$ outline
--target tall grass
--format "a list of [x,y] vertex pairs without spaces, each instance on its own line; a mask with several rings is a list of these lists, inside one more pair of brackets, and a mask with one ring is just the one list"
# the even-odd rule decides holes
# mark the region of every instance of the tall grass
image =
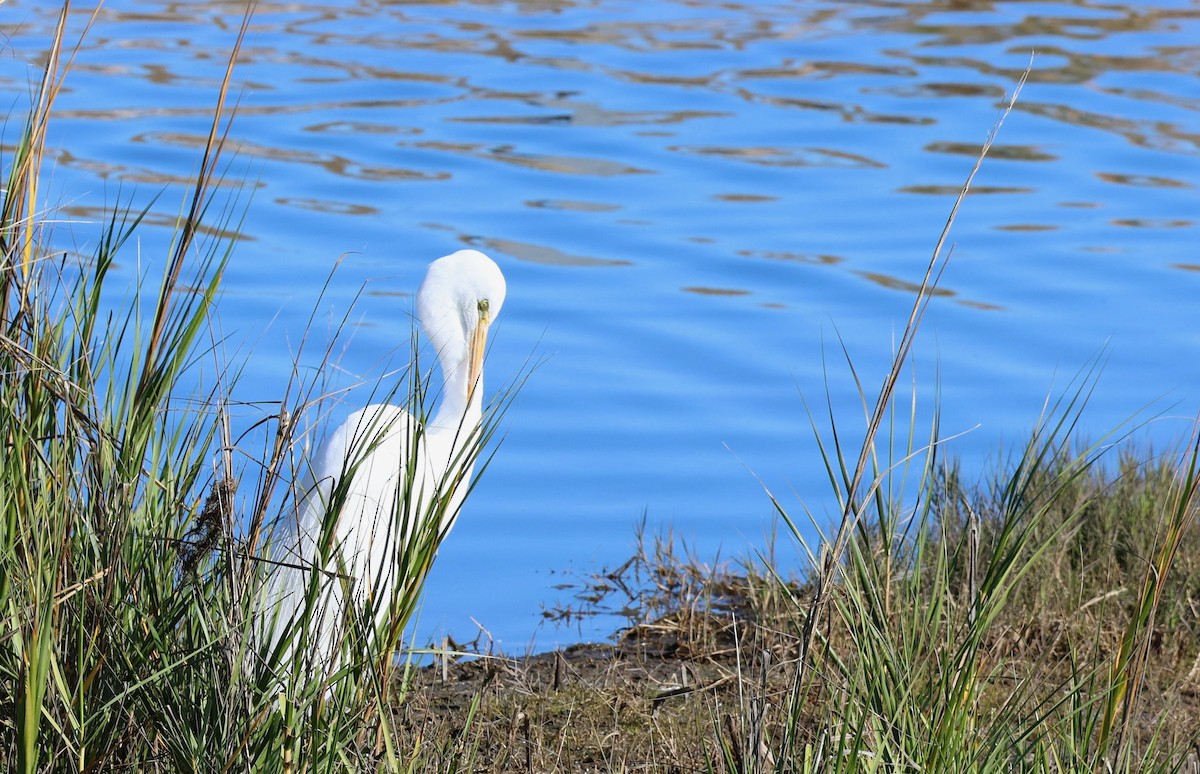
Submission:
[[[159,280],[142,280],[130,297],[116,294],[113,268],[127,251],[148,209],[130,213],[117,206],[99,231],[92,256],[56,254],[38,193],[48,123],[71,59],[65,3],[20,140],[8,158],[0,219],[0,605],[0,769],[16,771],[290,771],[402,770],[407,756],[396,744],[392,724],[394,653],[444,533],[446,498],[415,514],[416,498],[406,489],[395,518],[420,525],[409,541],[396,541],[402,576],[391,597],[370,596],[340,613],[332,632],[343,643],[337,670],[304,659],[304,648],[275,647],[262,633],[262,590],[282,568],[266,558],[271,533],[304,496],[305,418],[322,412],[321,382],[295,379],[275,411],[242,432],[227,397],[239,369],[222,361],[211,324],[222,274],[235,245],[205,234],[236,232],[237,203],[216,199],[231,116],[226,107],[236,58],[249,21],[248,12],[231,50],[194,184],[183,204]],[[323,583],[353,584],[357,579],[315,567],[299,567],[311,580],[305,604],[279,628],[282,642],[305,643],[318,634]],[[379,397],[408,405],[419,420],[427,414],[428,376],[415,365],[378,386]],[[508,390],[486,413],[446,485],[471,488],[464,472],[486,449],[512,392]],[[326,558],[338,549],[331,535],[340,509],[334,496],[321,538]],[[269,439],[260,455],[242,456],[251,431]],[[216,363],[211,386],[196,391],[208,362]]]
[[[866,428],[857,450],[846,449],[843,424],[830,414],[826,430],[813,420],[829,480],[843,509],[835,532],[818,546],[805,539],[809,531],[776,500],[777,510],[812,561],[808,595],[792,594],[800,621],[798,667],[780,731],[771,745],[747,752],[746,733],[722,733],[723,768],[738,771],[908,771],[975,772],[1174,771],[1197,763],[1194,755],[1200,732],[1179,734],[1161,700],[1154,711],[1137,701],[1146,676],[1162,594],[1184,536],[1194,529],[1200,437],[1174,462],[1122,467],[1130,478],[1165,472],[1177,481],[1167,502],[1148,513],[1113,511],[1120,503],[1094,487],[1107,445],[1081,445],[1073,432],[1099,371],[1090,368],[1050,407],[1006,471],[983,489],[968,487],[944,458],[937,411],[926,436],[917,436],[917,395],[905,412],[896,390],[918,328],[949,256],[942,253],[954,218],[994,138],[995,129],[983,147],[936,246],[892,364],[873,403],[850,365],[865,408]],[[1027,623],[1035,627],[1076,629],[1090,606],[1132,600],[1120,609],[1128,622],[1118,634],[1097,630],[1088,637],[1062,635],[1061,651],[1051,648],[1030,664],[1013,654],[1011,611],[1038,609],[1027,597],[1039,574],[1053,569],[1054,553],[1101,518],[1111,525],[1127,525],[1140,518],[1142,577],[1140,588],[1111,588],[1074,602],[1078,616]],[[803,717],[813,731],[796,733]],[[907,425],[908,436],[893,434]]]
[[180,585],[175,547],[183,537],[218,426],[198,408],[172,400],[172,391],[197,354],[226,256],[220,245],[197,246],[193,240],[221,145],[211,136],[190,211],[182,217],[173,252],[147,320],[135,303],[115,312],[105,305],[111,268],[146,213],[116,214],[104,226],[91,259],[71,263],[46,251],[40,220],[39,180],[47,126],[70,59],[63,56],[69,8],[64,7],[24,132],[8,162],[0,224],[4,253],[0,274],[0,381],[2,457],[0,461],[0,556],[5,626],[0,662],[4,706],[12,711],[0,729],[5,764],[27,773],[49,766],[87,770],[148,750],[149,726],[134,720],[155,710],[149,689],[199,655],[179,650],[173,633],[189,616],[190,601],[174,592]]
[[[1178,625],[1195,582],[1195,561],[1177,569],[1172,562],[1184,542],[1197,549],[1195,482],[1198,447],[1194,441],[1180,457],[1142,461],[1126,454],[1117,465],[1105,465],[1107,450],[1099,445],[1078,446],[1072,439],[1073,402],[1091,383],[1085,379],[1058,409],[1044,417],[1016,457],[980,487],[965,483],[957,467],[939,457],[936,445],[928,447],[905,499],[877,499],[868,504],[864,526],[850,540],[806,663],[798,670],[784,715],[786,726],[805,730],[776,734],[776,760],[799,761],[808,771],[1121,772],[1195,771],[1200,732],[1178,713],[1187,696],[1176,693],[1188,680],[1179,669],[1196,643],[1165,641],[1166,632],[1188,631]],[[759,757],[728,767],[740,771],[768,771]],[[808,620],[807,598],[795,596],[797,617]],[[1150,681],[1153,697],[1139,701],[1136,691]],[[1171,624],[1155,625],[1162,614]]]

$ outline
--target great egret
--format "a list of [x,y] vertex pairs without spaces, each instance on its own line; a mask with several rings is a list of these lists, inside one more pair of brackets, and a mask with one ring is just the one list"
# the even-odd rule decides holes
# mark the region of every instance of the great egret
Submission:
[[[375,403],[355,412],[329,435],[312,459],[310,483],[292,521],[276,529],[260,630],[274,651],[285,631],[292,634],[283,663],[300,647],[313,668],[333,673],[339,661],[347,604],[376,630],[386,615],[397,582],[414,596],[437,546],[454,521],[465,496],[480,443],[483,359],[488,331],[504,303],[507,285],[498,266],[480,251],[461,250],[430,263],[416,299],[418,321],[437,354],[444,381],[439,409],[424,427],[403,407]],[[307,641],[295,641],[307,597],[315,599]]]

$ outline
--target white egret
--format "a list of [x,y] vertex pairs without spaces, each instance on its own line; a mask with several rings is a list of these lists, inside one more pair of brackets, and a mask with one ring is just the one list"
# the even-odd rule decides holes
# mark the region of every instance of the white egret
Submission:
[[313,669],[331,672],[338,666],[347,605],[376,629],[387,613],[397,583],[414,598],[438,544],[452,525],[465,496],[481,441],[483,360],[488,331],[505,301],[506,283],[498,266],[480,251],[461,250],[431,263],[416,298],[418,320],[437,356],[444,377],[440,408],[423,428],[415,416],[399,406],[375,403],[355,412],[328,436],[311,462],[311,482],[291,521],[277,528],[271,551],[273,562],[265,588],[261,631],[273,650],[285,631],[295,638],[308,595],[315,599],[306,642],[292,640],[285,652],[285,664],[300,647]]

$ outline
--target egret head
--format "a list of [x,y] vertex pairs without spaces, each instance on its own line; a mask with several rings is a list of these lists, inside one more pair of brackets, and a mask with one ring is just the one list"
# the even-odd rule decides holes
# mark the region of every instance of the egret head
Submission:
[[499,313],[506,296],[506,283],[498,265],[484,254],[475,250],[461,250],[436,260],[430,264],[417,296],[417,316],[426,334],[433,345],[444,370],[465,369],[467,404],[471,402],[479,385],[488,329]]

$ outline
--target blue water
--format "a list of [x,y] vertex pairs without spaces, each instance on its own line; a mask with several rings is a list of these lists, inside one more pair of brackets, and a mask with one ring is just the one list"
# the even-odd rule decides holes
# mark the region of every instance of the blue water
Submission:
[[[841,351],[843,343],[872,398],[913,302],[913,291],[962,182],[1032,56],[1032,72],[953,228],[953,257],[922,330],[912,371],[925,423],[937,398],[949,447],[971,475],[986,469],[1029,431],[1046,402],[1097,356],[1105,365],[1080,427],[1093,440],[1138,416],[1137,442],[1161,447],[1186,436],[1200,403],[1197,219],[1200,208],[1200,10],[1193,4],[806,2],[303,2],[258,4],[238,67],[227,181],[243,184],[229,230],[240,232],[218,311],[230,358],[248,360],[235,395],[246,402],[278,400],[314,306],[317,322],[300,365],[311,376],[327,334],[350,308],[351,331],[337,349],[336,386],[372,380],[408,360],[411,294],[430,259],[468,245],[492,254],[508,276],[509,294],[488,361],[488,389],[499,389],[537,363],[504,424],[504,441],[430,576],[417,638],[472,638],[480,626],[509,651],[604,636],[616,623],[607,618],[564,629],[541,623],[541,607],[571,602],[555,584],[626,559],[643,516],[649,533],[672,528],[701,559],[735,558],[765,547],[773,516],[764,484],[799,516],[806,505],[822,524],[837,512],[804,409],[832,407],[851,440],[863,413]],[[58,208],[83,254],[101,208],[120,199],[157,200],[139,262],[119,267],[129,279],[162,266],[167,229],[195,169],[240,11],[229,3],[110,0],[81,47],[51,128],[54,174],[44,202]],[[22,106],[53,19],[42,2],[9,0],[0,12],[4,106]],[[801,568],[800,549],[781,539],[777,555]]]

